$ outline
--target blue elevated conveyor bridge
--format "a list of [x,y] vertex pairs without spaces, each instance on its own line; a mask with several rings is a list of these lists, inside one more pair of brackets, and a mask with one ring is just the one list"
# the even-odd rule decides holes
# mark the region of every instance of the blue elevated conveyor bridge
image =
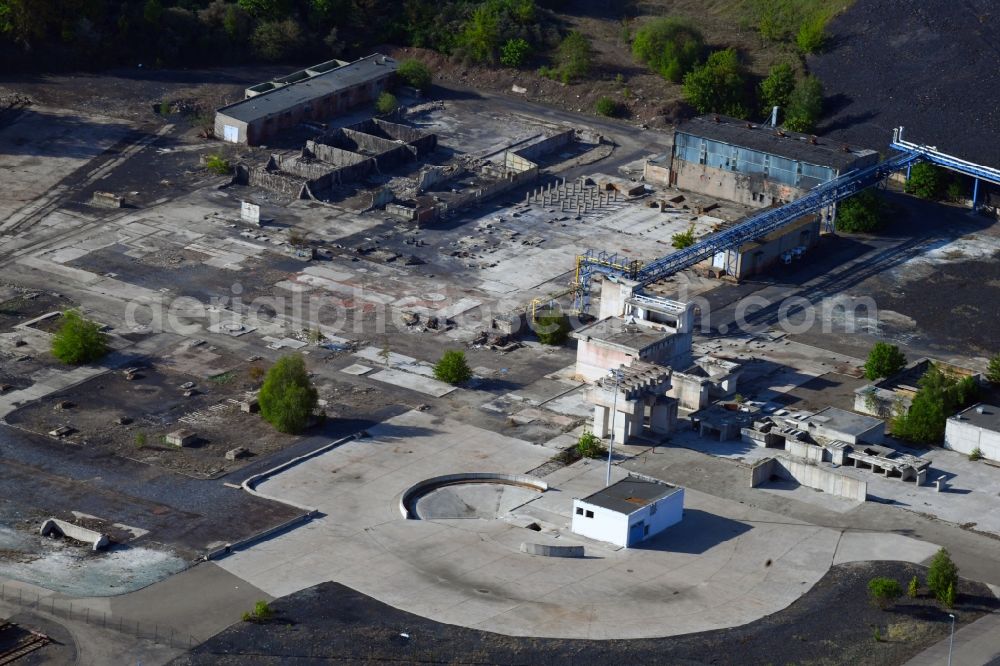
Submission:
[[852,171],[815,187],[804,196],[787,204],[758,212],[729,228],[714,234],[686,248],[644,264],[620,255],[589,251],[577,258],[575,309],[585,312],[589,308],[591,280],[596,273],[638,281],[638,289],[688,268],[725,250],[739,247],[746,242],[761,238],[808,214],[815,213],[882,181],[895,172],[905,169],[909,173],[911,166],[923,160],[974,178],[973,209],[977,206],[979,181],[983,180],[1000,185],[1000,169],[982,166],[942,153],[934,147],[914,144],[903,139],[903,127],[894,130],[891,146],[898,154],[874,166]]

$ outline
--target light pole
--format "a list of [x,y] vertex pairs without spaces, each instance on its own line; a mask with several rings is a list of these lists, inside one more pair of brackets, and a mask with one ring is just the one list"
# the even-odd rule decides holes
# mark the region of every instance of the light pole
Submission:
[[955,618],[955,614],[948,614],[951,619],[951,631],[949,645],[948,662],[948,666],[951,666],[952,662],[952,653],[954,638]]
[[611,430],[606,473],[606,487],[610,486],[611,476],[611,468],[613,448],[615,435],[616,419],[616,411],[617,397],[621,379],[623,372],[621,367],[611,370],[611,374],[615,379],[615,384],[613,400],[613,404],[610,417],[611,419]]

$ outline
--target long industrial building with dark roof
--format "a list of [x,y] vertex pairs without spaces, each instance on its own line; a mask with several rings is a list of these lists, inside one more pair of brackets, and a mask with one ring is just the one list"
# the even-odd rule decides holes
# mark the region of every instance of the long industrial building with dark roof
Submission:
[[397,68],[396,60],[381,54],[374,54],[350,63],[330,61],[248,88],[245,93],[245,99],[218,109],[215,118],[215,135],[227,142],[250,145],[258,145],[266,142],[282,129],[293,127],[305,121],[324,121],[358,105],[372,101],[391,85]]
[[[676,129],[667,178],[670,184],[679,188],[760,208],[795,200],[817,185],[831,180],[849,171],[877,164],[879,157],[876,151],[723,116],[710,116],[695,118],[682,124]],[[652,160],[652,166],[662,168],[664,160]]]

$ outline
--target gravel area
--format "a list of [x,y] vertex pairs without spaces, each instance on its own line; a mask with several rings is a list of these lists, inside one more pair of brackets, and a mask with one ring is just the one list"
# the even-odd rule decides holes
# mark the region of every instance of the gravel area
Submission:
[[[891,576],[904,583],[914,575],[924,576],[925,568],[897,562],[843,564],[833,568],[812,590],[783,611],[738,628],[666,638],[629,641],[595,641],[517,638],[436,623],[395,609],[335,583],[326,583],[274,601],[275,619],[260,624],[238,623],[172,663],[176,666],[243,664],[369,663],[574,664],[639,663],[701,664],[796,663],[825,664],[900,664],[948,635],[950,625],[947,612],[925,597],[901,599],[894,607],[884,611],[873,606],[867,597],[866,582],[874,576]],[[984,585],[963,581],[956,615],[959,626],[970,622],[997,606],[997,601]],[[876,627],[883,640],[874,640]]]
[[827,135],[886,151],[894,126],[905,126],[907,140],[929,144],[965,159],[995,167],[1000,166],[1000,144],[993,139],[1000,134],[1000,105],[995,92],[1000,88],[1000,50],[994,34],[1000,11],[995,0],[858,0],[852,7],[830,23],[831,47],[826,53],[808,60],[809,67],[823,82],[827,97],[827,119],[819,130]]

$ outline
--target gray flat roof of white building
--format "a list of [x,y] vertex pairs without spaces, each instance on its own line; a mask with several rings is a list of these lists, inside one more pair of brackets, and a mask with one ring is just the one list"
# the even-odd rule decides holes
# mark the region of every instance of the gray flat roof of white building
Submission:
[[884,423],[881,419],[848,411],[834,407],[827,407],[806,418],[805,420],[814,422],[828,428],[844,433],[859,436]]
[[283,111],[322,97],[363,84],[384,74],[397,71],[397,62],[392,58],[379,54],[373,54],[316,76],[283,86],[262,94],[219,108],[217,112],[234,119],[249,123],[260,119],[279,114]]
[[630,351],[640,352],[670,337],[674,333],[635,323],[631,323],[620,317],[611,316],[580,328],[570,334],[577,340],[590,341]]
[[967,422],[978,427],[995,432],[1000,432],[1000,407],[985,403],[979,403],[964,410],[952,418],[963,422]]
[[664,483],[645,480],[630,476],[579,500],[590,504],[628,515],[652,503],[681,491],[679,487]]

